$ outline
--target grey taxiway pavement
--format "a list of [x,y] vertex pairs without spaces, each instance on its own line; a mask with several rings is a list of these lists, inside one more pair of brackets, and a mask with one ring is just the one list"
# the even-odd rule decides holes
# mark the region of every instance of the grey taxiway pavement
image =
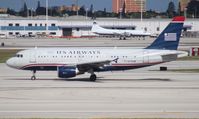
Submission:
[[95,82],[89,82],[87,78],[90,76],[87,74],[78,76],[71,79],[65,80],[57,78],[57,72],[38,72],[37,75],[38,79],[34,81],[29,80],[32,73],[28,71],[22,71],[9,68],[4,64],[0,64],[0,118],[55,118],[61,118],[65,117],[72,118],[93,118],[114,117],[155,118],[161,117],[165,118],[195,118],[199,117],[199,73],[189,72],[158,71],[159,66],[168,66],[168,69],[199,69],[199,61],[177,61],[141,69],[117,72],[96,73],[99,79]]
[[[0,47],[0,49],[5,48],[5,49],[12,48],[17,48],[22,49],[29,48],[37,46],[38,47],[75,47],[73,46],[80,47],[86,47],[84,46],[91,47],[97,47],[101,46],[108,47],[145,47],[152,43],[156,38],[150,38],[146,37],[144,41],[143,38],[129,38],[126,40],[119,40],[119,38],[87,38],[69,39],[53,39],[45,38],[47,39],[27,38],[8,39],[0,39],[0,43],[4,43],[5,45],[4,47]],[[180,51],[181,50],[188,50],[192,47],[198,47],[199,45],[198,38],[181,38],[179,46]]]

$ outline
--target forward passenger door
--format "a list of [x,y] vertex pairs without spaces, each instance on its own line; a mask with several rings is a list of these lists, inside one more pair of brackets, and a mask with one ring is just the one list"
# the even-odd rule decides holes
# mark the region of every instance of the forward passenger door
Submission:
[[29,62],[32,63],[36,63],[36,50],[31,50],[30,53],[30,58]]

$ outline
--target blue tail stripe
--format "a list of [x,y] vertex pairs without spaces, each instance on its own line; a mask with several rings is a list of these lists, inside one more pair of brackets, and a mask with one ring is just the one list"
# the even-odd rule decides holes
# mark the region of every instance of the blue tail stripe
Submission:
[[[177,50],[181,34],[183,26],[183,21],[182,23],[180,22],[171,22],[165,29],[152,44],[145,49],[160,49],[173,50]],[[166,36],[167,34],[171,34],[176,35],[173,37],[175,37],[173,41],[173,39],[169,40],[166,40]]]

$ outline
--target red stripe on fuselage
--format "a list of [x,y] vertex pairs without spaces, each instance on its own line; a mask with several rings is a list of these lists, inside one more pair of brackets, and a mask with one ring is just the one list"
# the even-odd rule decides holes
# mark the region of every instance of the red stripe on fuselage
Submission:
[[[127,66],[126,67],[132,66],[130,67],[139,66],[143,66],[147,65],[145,66],[151,65],[160,64],[161,63],[165,63],[163,62],[153,62],[151,63],[142,63],[130,64],[126,64],[116,63],[109,65],[112,66],[117,66],[115,67],[120,66],[125,66],[123,67]],[[54,67],[61,66],[66,66],[69,64],[28,64],[30,65],[26,65],[20,68],[21,69],[30,68],[39,66],[37,67],[45,67],[56,66]]]
[[20,68],[21,69],[23,69],[32,67],[41,66],[39,67],[52,66],[64,66],[68,64],[28,64],[30,65],[26,65]]

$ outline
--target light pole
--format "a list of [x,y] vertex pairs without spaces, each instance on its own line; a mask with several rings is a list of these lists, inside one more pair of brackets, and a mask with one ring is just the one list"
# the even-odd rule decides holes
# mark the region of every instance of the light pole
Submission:
[[120,19],[122,19],[122,9],[121,7],[119,11],[120,15]]
[[140,0],[141,4],[140,2],[141,14],[141,23],[143,20],[143,7],[144,3],[143,2],[145,1],[141,0]]
[[46,34],[48,34],[48,0],[46,0]]
[[184,17],[187,18],[187,8],[184,8]]
[[27,18],[29,18],[29,7],[27,10]]
[[194,7],[194,18],[197,18],[197,7]]
[[79,15],[78,10],[78,0],[76,0],[76,11],[77,9],[76,13],[77,17]]
[[88,17],[88,8],[86,8],[86,20]]
[[33,16],[33,7],[31,10],[31,20]]

